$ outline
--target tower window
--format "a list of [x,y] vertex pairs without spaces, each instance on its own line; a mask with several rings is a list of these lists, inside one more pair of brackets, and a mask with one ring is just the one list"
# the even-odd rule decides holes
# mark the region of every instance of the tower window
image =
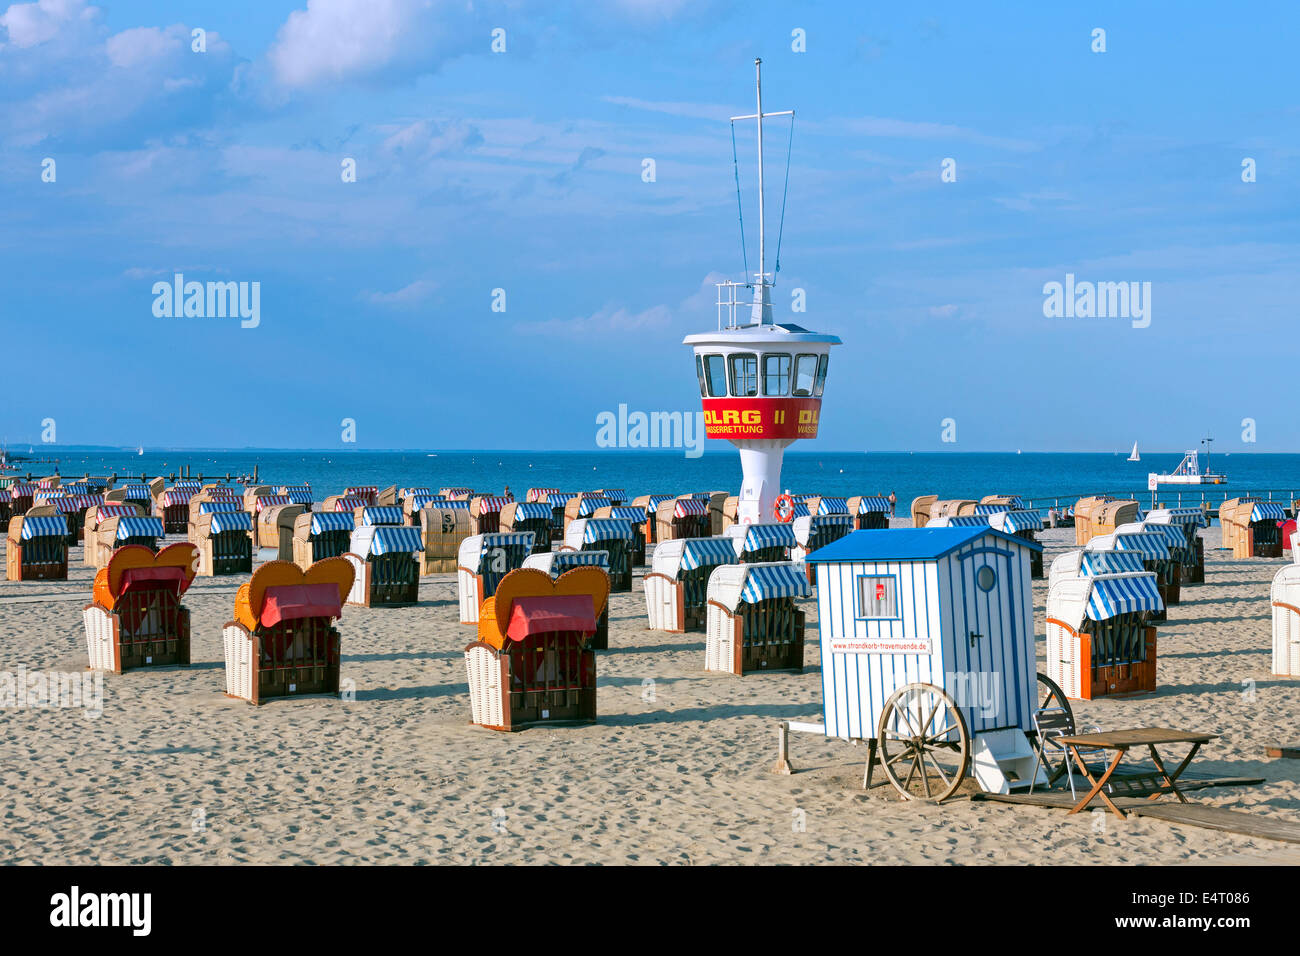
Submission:
[[748,353],[733,354],[729,357],[731,388],[731,395],[735,397],[753,397],[758,395],[758,388],[757,355]]
[[764,354],[763,359],[763,373],[764,377],[763,394],[768,397],[782,397],[790,394],[791,364],[791,356],[786,354]]

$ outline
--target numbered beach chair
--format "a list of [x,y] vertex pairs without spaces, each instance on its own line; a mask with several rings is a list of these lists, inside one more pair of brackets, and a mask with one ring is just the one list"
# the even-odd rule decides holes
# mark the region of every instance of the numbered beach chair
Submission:
[[1069,698],[1089,700],[1108,695],[1154,691],[1156,686],[1157,633],[1149,618],[1164,611],[1155,573],[1145,572],[1062,578],[1049,587],[1046,611],[1046,673]]
[[66,580],[68,566],[67,522],[65,517],[59,514],[41,515],[22,514],[9,520],[6,550],[6,577],[10,581],[47,580]]
[[[190,666],[190,614],[180,601],[194,579],[198,556],[196,546],[183,541],[156,551],[144,545],[128,544],[115,550],[105,567],[98,571],[93,581],[92,602],[82,608],[90,669],[120,674],[129,669],[154,666]],[[162,518],[138,516],[110,520],[121,521],[153,521],[162,524]]]
[[808,597],[811,593],[805,572],[791,562],[717,566],[709,577],[707,594],[706,651],[705,670],[741,676],[754,671],[802,670],[804,657],[805,612],[796,605],[796,600]]
[[472,723],[497,731],[515,731],[538,725],[570,725],[592,723],[597,719],[595,650],[589,644],[608,599],[608,576],[598,567],[573,568],[554,580],[544,572],[533,569],[516,569],[502,579],[495,595],[485,599],[476,640],[465,648]]
[[471,535],[462,542],[459,550],[457,573],[459,613],[461,624],[476,624],[479,620],[480,609],[484,601],[495,593],[497,585],[509,572],[521,568],[526,557],[532,552],[533,540],[530,532]]
[[731,539],[726,537],[709,537],[661,542],[654,550],[651,567],[643,580],[650,629],[674,633],[704,630],[706,625],[709,577],[718,566],[736,564],[737,556]]
[[1105,504],[1115,499],[1111,496],[1100,495],[1080,498],[1075,504],[1072,509],[1074,519],[1075,537],[1076,546],[1083,547],[1093,535],[1093,513],[1097,511]]
[[515,533],[528,532],[534,535],[533,554],[541,554],[550,552],[552,544],[551,530],[552,526],[552,510],[546,502],[512,502],[504,503],[499,513],[498,527],[494,530],[505,533]]
[[[542,571],[548,574],[553,580],[572,568],[579,567],[595,567],[609,573],[609,557],[606,551],[558,551],[543,553],[534,553],[525,558],[523,567]],[[594,650],[608,649],[608,604],[604,609],[597,617],[595,635],[590,639],[589,646]]]
[[195,532],[195,543],[199,549],[199,576],[213,576],[235,574],[246,574],[252,572],[253,528],[251,516],[244,510],[226,512],[206,513],[199,516]]
[[289,562],[273,561],[260,566],[249,581],[239,586],[234,605],[233,619],[223,629],[226,695],[258,705],[274,698],[340,693],[341,640],[334,623],[341,617],[343,603],[353,584],[353,566],[343,557],[323,559],[304,570]]
[[470,500],[470,515],[475,531],[480,534],[493,533],[500,530],[501,512],[503,507],[513,502],[513,498],[504,496],[476,496]]
[[422,509],[418,515],[423,544],[420,574],[425,575],[439,573],[455,573],[459,565],[460,546],[472,535],[472,524],[466,502],[438,501]]
[[293,562],[304,571],[316,562],[333,557],[340,557],[348,552],[354,525],[353,514],[340,512],[312,512],[299,514],[294,518],[292,548]]
[[632,523],[628,520],[609,518],[576,518],[568,525],[562,550],[571,551],[605,551],[609,557],[610,591],[617,593],[631,592],[632,587],[632,570],[631,551],[634,535]]
[[[423,548],[419,529],[404,525],[386,525],[364,524],[352,532],[348,553],[343,556],[353,565],[354,579],[346,603],[367,607],[411,605],[418,602],[419,564],[416,556]],[[400,516],[399,508],[365,508],[366,513],[390,511]]]
[[1184,539],[1183,546],[1176,551],[1182,566],[1179,579],[1185,584],[1204,583],[1205,576],[1204,557],[1204,541],[1198,532],[1207,525],[1203,510],[1196,507],[1181,507],[1168,509],[1156,509],[1146,515],[1146,524],[1152,526],[1165,525],[1178,529]]
[[743,526],[737,525],[731,529],[731,538],[738,562],[748,563],[788,562],[791,549],[798,546],[792,523],[772,523]]

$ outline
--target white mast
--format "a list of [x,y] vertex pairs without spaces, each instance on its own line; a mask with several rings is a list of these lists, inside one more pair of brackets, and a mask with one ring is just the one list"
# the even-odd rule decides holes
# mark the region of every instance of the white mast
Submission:
[[769,289],[772,284],[768,279],[765,266],[765,214],[763,136],[762,120],[766,117],[794,115],[794,110],[764,113],[762,109],[761,90],[761,58],[756,58],[756,114],[731,117],[732,121],[756,118],[758,138],[758,207],[759,229],[759,269],[750,324],[773,324]]

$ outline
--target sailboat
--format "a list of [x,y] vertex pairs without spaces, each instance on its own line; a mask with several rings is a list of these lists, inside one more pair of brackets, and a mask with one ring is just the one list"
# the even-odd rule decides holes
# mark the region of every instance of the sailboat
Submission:
[[1138,444],[1135,440],[1130,455],[1126,461],[1135,462],[1140,461],[1140,458],[1138,448]]

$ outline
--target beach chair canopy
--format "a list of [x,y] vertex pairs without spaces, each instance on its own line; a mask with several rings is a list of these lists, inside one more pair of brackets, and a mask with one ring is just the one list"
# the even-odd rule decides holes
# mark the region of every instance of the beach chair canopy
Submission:
[[235,499],[223,499],[204,501],[199,502],[199,512],[201,515],[205,514],[228,513],[243,512],[242,505]]
[[125,493],[124,497],[128,500],[139,500],[152,499],[153,496],[148,484],[136,483],[129,483],[122,486]]
[[592,495],[581,497],[578,506],[578,510],[577,517],[585,517],[590,515],[598,509],[612,507],[612,502],[604,496]]
[[548,503],[550,495],[559,493],[559,489],[553,488],[529,488],[526,494],[525,501],[529,503]]
[[655,548],[652,559],[652,572],[676,579],[684,572],[726,564],[735,564],[737,559],[736,549],[731,539],[724,537],[673,539],[661,543]]
[[403,506],[408,513],[415,513],[427,506],[437,503],[440,500],[428,493],[415,493],[403,496]]
[[288,495],[264,495],[256,497],[254,504],[254,513],[258,514],[270,507],[290,504],[292,501]]
[[350,532],[354,530],[354,517],[352,513],[344,512],[315,512],[311,514],[310,533],[314,535],[327,532],[344,531]]
[[210,517],[210,534],[216,534],[241,531],[252,531],[253,527],[252,518],[247,512],[241,510],[236,511],[212,513]]
[[998,530],[1011,534],[1042,530],[1043,520],[1036,510],[1012,510],[990,513],[986,516],[990,526]]
[[279,494],[289,494],[295,491],[304,491],[311,494],[311,487],[309,483],[286,484],[279,486]]
[[399,497],[403,499],[417,495],[432,496],[432,492],[429,486],[411,486],[413,487],[402,488],[399,493]]
[[714,570],[709,578],[708,599],[718,603],[734,614],[742,604],[755,604],[765,600],[785,597],[800,598],[809,596],[811,591],[806,574],[797,566],[788,562],[769,562],[745,565],[721,565]]
[[11,492],[7,489],[0,489],[0,502],[8,503],[12,501],[12,497]]
[[1162,612],[1164,608],[1155,574],[1151,572],[1135,572],[1088,577],[1066,578],[1053,582],[1049,589],[1046,614],[1048,618],[1061,622],[1077,632],[1086,620],[1102,622],[1124,614]]
[[66,537],[68,533],[68,526],[67,519],[61,515],[52,515],[48,516],[26,516],[22,522],[20,535],[22,540],[28,540],[47,537]]
[[528,520],[549,519],[553,516],[551,506],[543,502],[533,501],[529,502],[517,503],[513,517],[516,522]]
[[1155,532],[1140,532],[1109,535],[1113,540],[1114,549],[1121,551],[1134,551],[1139,553],[1149,560],[1169,560],[1171,555],[1168,543],[1163,535]]
[[989,515],[946,515],[929,519],[926,528],[962,527],[992,527]]
[[74,513],[80,510],[77,503],[77,496],[69,495],[64,495],[51,501],[56,511],[62,514],[69,514]]
[[840,497],[822,497],[818,504],[817,515],[848,515],[848,510],[847,499]]
[[473,504],[477,501],[478,514],[482,515],[495,513],[499,513],[505,505],[512,503],[514,501],[513,496],[479,496],[471,501],[471,511],[473,511]]
[[156,553],[142,545],[128,545],[115,549],[107,565],[96,573],[92,586],[94,601],[111,611],[119,598],[130,591],[147,590],[171,591],[178,600],[191,585],[197,569],[197,547],[185,541],[167,546]]
[[467,536],[460,544],[458,550],[458,564],[473,574],[483,573],[485,560],[490,560],[493,551],[499,549],[516,549],[526,554],[532,549],[535,539],[534,532],[501,532]]
[[624,505],[611,507],[610,514],[611,518],[627,520],[637,524],[643,523],[646,517],[643,509],[638,507]]
[[353,529],[348,550],[363,558],[387,554],[414,553],[424,550],[420,529],[411,526],[367,525]]
[[882,496],[864,496],[859,499],[858,505],[857,514],[862,515],[873,513],[889,513],[890,507],[888,499]]
[[434,507],[440,509],[463,510],[470,511],[470,502],[466,500],[454,500],[442,499],[429,503]]
[[39,490],[36,484],[24,482],[17,482],[10,486],[11,493],[15,497],[32,497]]
[[353,565],[344,557],[334,557],[315,562],[304,572],[295,564],[285,561],[270,561],[256,569],[249,581],[240,586],[236,596],[234,614],[236,620],[251,632],[259,626],[271,627],[283,621],[315,617],[338,618],[354,579]]
[[155,516],[123,516],[118,519],[116,533],[116,540],[122,540],[133,537],[148,537],[159,538],[164,536],[164,529],[162,519]]
[[137,506],[129,504],[104,503],[96,506],[95,519],[98,522],[112,517],[129,516],[138,514],[138,510]]
[[1133,573],[1145,571],[1143,554],[1135,551],[1101,550],[1085,550],[1077,553],[1079,557],[1078,571],[1085,576],[1094,576],[1122,573]]
[[1192,525],[1198,528],[1205,528],[1207,524],[1202,509],[1194,507],[1184,507],[1186,508],[1157,509],[1147,513],[1146,522],[1153,524],[1159,524]]
[[195,493],[195,489],[174,487],[165,491],[161,499],[161,503],[164,507],[168,507],[182,505],[187,505],[190,499]]
[[678,518],[707,515],[709,511],[709,503],[707,499],[691,498],[677,499],[674,510],[673,517]]
[[975,506],[974,514],[979,515],[991,515],[1013,510],[1011,505],[1006,503],[980,503]]
[[369,507],[369,497],[344,495],[336,499],[335,504],[335,511],[341,511],[354,512],[358,508]]
[[313,504],[313,495],[310,489],[296,488],[290,488],[282,493],[288,498],[290,503],[298,505],[309,505]]
[[853,524],[853,517],[847,514],[831,513],[797,517],[791,522],[797,544],[801,547],[806,547],[814,534],[830,527],[839,526],[851,529]]
[[530,555],[524,559],[522,567],[544,571],[553,577],[557,577],[569,569],[577,567],[599,567],[608,572],[610,567],[608,552],[603,550],[588,550],[584,551],[574,551],[552,552]]
[[553,509],[558,508],[565,508],[569,500],[577,496],[575,493],[553,492],[547,496],[547,502]]
[[660,505],[667,501],[674,500],[677,496],[670,494],[652,494],[647,497],[647,502],[646,506],[647,514],[651,514],[655,513]]
[[581,550],[580,546],[613,539],[633,540],[635,533],[631,522],[625,519],[605,518],[574,519],[565,535],[565,544],[577,550]]
[[379,489],[378,486],[348,486],[343,493],[346,496],[355,496],[372,497],[378,494]]
[[[1181,525],[1155,523],[1149,520],[1137,524],[1137,532],[1161,535],[1171,550],[1181,550],[1187,548],[1187,538]],[[1124,533],[1126,528],[1119,528],[1116,533]]]
[[1267,521],[1273,521],[1282,522],[1288,519],[1284,506],[1280,502],[1264,501],[1255,502],[1248,521],[1252,523]]
[[753,524],[746,526],[738,526],[742,531],[733,538],[735,551],[738,555],[773,547],[795,547],[798,543],[791,523],[773,523],[771,524]]
[[370,506],[364,508],[362,512],[362,526],[404,525],[405,517],[401,508],[394,506]]

